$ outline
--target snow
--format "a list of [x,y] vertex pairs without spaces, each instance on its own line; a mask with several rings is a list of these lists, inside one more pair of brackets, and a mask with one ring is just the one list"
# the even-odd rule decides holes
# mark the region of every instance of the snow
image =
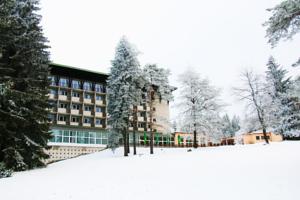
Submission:
[[189,153],[186,148],[161,149],[155,147],[155,155],[149,155],[149,149],[138,148],[138,156],[122,157],[122,149],[117,149],[115,154],[108,150],[51,164],[46,168],[16,173],[10,178],[0,179],[0,189],[1,199],[10,200],[63,200],[68,199],[73,200],[96,199],[107,200],[170,199],[175,200],[192,198],[210,200],[228,199],[239,200],[294,200],[299,199],[300,170],[300,141],[290,142],[272,143],[268,145],[258,144],[200,148]]

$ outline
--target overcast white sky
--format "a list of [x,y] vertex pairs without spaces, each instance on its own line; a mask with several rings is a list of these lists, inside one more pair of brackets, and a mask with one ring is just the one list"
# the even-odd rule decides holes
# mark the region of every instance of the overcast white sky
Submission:
[[178,75],[188,67],[193,67],[204,77],[208,77],[213,85],[223,89],[222,97],[226,103],[230,105],[226,109],[231,115],[236,114],[243,116],[243,109],[241,105],[232,95],[231,87],[239,85],[239,74],[245,68],[252,68],[258,72],[263,73],[266,69],[265,65],[270,55],[274,56],[280,64],[290,71],[293,75],[300,74],[300,67],[296,68],[289,67],[300,55],[300,33],[295,37],[293,41],[281,42],[277,48],[271,49],[265,37],[265,29],[262,25],[271,14],[265,10],[278,4],[282,0],[217,0],[211,1],[205,0],[50,0],[41,0],[42,25],[44,29],[45,36],[49,38],[51,49],[51,60],[54,62],[97,71],[108,72],[111,60],[113,59],[115,47],[122,35],[126,35],[130,42],[134,44],[141,53],[139,59],[142,65],[149,63],[156,63],[160,66],[171,70],[172,74],[171,81],[173,85],[178,86],[177,81]]

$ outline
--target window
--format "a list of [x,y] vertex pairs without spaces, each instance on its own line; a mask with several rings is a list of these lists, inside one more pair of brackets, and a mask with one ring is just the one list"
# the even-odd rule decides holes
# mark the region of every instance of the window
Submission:
[[67,96],[68,95],[67,91],[63,90],[60,90],[59,93],[60,95]]
[[102,112],[102,108],[97,106],[96,108],[96,112]]
[[73,92],[72,95],[72,97],[78,97],[79,99],[80,95],[78,92]]
[[56,95],[57,91],[56,93],[56,90],[51,89],[50,92],[50,94]]
[[90,124],[91,122],[91,118],[84,118],[84,123],[86,123]]
[[103,97],[100,95],[96,95],[96,99],[97,101],[101,101]]
[[49,77],[50,81],[50,85],[52,86],[56,86],[56,81],[55,76],[51,76]]
[[86,111],[91,111],[92,110],[91,106],[85,106],[84,109]]
[[156,122],[156,118],[153,118],[153,122]]
[[92,89],[92,83],[88,82],[84,82],[83,87],[84,90],[91,91]]
[[68,79],[66,78],[60,78],[59,82],[59,86],[64,87],[68,87]]
[[72,117],[71,121],[74,122],[79,122],[79,117]]
[[102,125],[102,120],[100,119],[96,119],[96,125]]
[[95,84],[95,91],[98,92],[104,93],[105,91],[104,90],[104,86],[100,84]]
[[72,104],[72,109],[77,110],[81,109],[80,108],[80,105],[78,104]]
[[59,107],[62,108],[67,108],[68,107],[67,104],[63,103],[60,103]]
[[85,94],[85,99],[91,99],[91,95],[86,93]]
[[48,114],[48,117],[49,121],[53,122],[55,119],[55,115],[51,114]]
[[106,145],[108,140],[106,132],[92,132],[86,131],[66,130],[52,130],[51,133],[52,131],[53,138],[51,138],[50,142],[63,143],[68,143],[87,144],[101,144]]
[[256,140],[260,140],[260,136],[256,136]]
[[138,128],[144,128],[145,127],[143,123],[138,123]]
[[66,116],[59,115],[58,117],[58,121],[66,121]]
[[75,89],[80,89],[80,81],[76,80],[72,80],[72,88]]

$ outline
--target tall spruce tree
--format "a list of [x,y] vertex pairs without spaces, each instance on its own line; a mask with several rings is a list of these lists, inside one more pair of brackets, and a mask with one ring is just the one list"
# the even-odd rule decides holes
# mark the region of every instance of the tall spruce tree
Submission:
[[290,78],[286,78],[287,71],[283,69],[276,63],[275,59],[271,56],[268,61],[267,66],[268,68],[266,72],[266,88],[271,98],[271,102],[270,102],[268,111],[269,111],[270,120],[272,121],[272,128],[277,132],[283,134],[285,131],[286,124],[285,119],[292,108],[291,105],[291,100],[288,96],[288,91],[291,86],[291,82]]
[[[140,65],[137,58],[137,52],[124,36],[122,37],[119,43],[116,48],[115,58],[112,61],[112,65],[107,83],[108,91],[108,109],[109,119],[108,117],[109,128],[114,132],[122,134],[124,146],[124,156],[128,156],[129,148],[129,134],[128,130],[130,123],[129,117],[132,115],[132,106],[135,106],[139,104],[142,96],[141,91],[143,87],[143,83],[141,80],[141,72]],[[110,141],[116,141],[118,136],[115,134],[110,136]],[[115,146],[116,142],[109,144],[110,147]]]
[[28,169],[44,165],[43,159],[48,157],[43,149],[46,148],[48,140],[51,136],[49,132],[48,113],[48,99],[47,95],[49,82],[48,78],[49,72],[48,68],[49,56],[48,51],[47,40],[43,35],[40,23],[41,17],[37,13],[38,9],[38,0],[8,0],[0,2],[0,83],[2,88],[0,96],[0,161],[7,169],[20,170]]

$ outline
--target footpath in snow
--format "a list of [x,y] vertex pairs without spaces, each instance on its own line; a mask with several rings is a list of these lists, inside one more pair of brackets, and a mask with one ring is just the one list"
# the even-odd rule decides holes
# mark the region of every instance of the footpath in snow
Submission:
[[139,148],[137,156],[122,157],[122,149],[118,149],[115,154],[108,150],[84,156],[51,164],[46,168],[16,173],[10,178],[0,179],[0,199],[7,200],[135,200],[153,200],[157,199],[172,200],[192,199],[213,200],[227,199],[232,200],[299,200],[300,172],[300,142],[283,142],[267,144],[200,148],[187,153],[187,149],[165,149],[155,148],[155,155],[149,155],[149,149]]

